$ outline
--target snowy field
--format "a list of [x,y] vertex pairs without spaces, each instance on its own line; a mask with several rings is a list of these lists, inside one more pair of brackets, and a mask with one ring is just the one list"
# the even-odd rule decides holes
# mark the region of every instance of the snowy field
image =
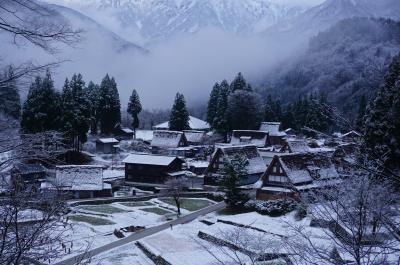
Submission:
[[[72,228],[68,230],[67,235],[68,241],[64,242],[67,247],[67,255],[62,258],[66,258],[83,252],[112,242],[119,239],[113,234],[114,230],[132,226],[141,226],[147,228],[161,224],[167,221],[167,218],[175,218],[177,209],[174,204],[171,198],[163,198],[144,201],[119,202],[99,205],[83,205],[72,207],[71,211],[68,215],[68,220]],[[195,199],[183,198],[181,213],[184,215],[189,213],[211,205],[216,203],[210,200],[201,198]],[[124,260],[125,254],[135,256],[135,253],[121,253],[121,260]],[[131,232],[123,232],[126,237]],[[148,264],[146,263],[137,263],[140,264]]]

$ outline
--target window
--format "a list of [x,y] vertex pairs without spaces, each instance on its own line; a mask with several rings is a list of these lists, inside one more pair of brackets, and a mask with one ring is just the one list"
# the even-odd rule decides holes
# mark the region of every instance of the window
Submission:
[[284,176],[270,175],[269,177],[269,181],[274,182],[287,182],[287,178]]

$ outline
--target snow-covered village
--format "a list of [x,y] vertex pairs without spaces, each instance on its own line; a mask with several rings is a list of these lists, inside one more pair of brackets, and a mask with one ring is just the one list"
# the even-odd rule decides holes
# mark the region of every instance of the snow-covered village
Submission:
[[11,265],[132,265],[345,265],[400,265],[400,2],[396,0],[55,0],[4,0],[0,5],[0,265]]

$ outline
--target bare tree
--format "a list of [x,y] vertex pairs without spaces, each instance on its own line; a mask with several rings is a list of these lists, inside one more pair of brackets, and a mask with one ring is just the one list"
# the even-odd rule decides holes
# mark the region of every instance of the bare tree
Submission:
[[[13,44],[20,47],[26,43],[30,43],[50,53],[56,53],[57,49],[54,44],[61,43],[68,45],[72,45],[80,41],[82,30],[72,28],[68,21],[61,16],[47,5],[41,2],[34,0],[0,0],[0,31],[9,35]],[[50,67],[58,66],[61,62],[54,62],[43,65],[36,65],[30,62],[24,63],[20,65],[14,66],[14,74],[11,76],[0,78],[0,89],[9,82],[27,76],[35,75]],[[7,66],[3,64],[3,69]]]
[[398,242],[393,233],[392,229],[388,224],[392,223],[393,213],[398,204],[398,196],[389,183],[385,183],[381,180],[376,180],[365,174],[354,174],[338,185],[326,190],[309,194],[309,198],[313,199],[313,204],[309,206],[308,214],[314,224],[320,227],[323,235],[312,232],[313,230],[301,225],[287,224],[291,228],[289,235],[285,241],[288,251],[293,257],[292,261],[298,264],[343,264],[349,262],[359,265],[386,264],[391,259],[393,254],[399,253]]
[[169,196],[170,198],[171,196],[174,201],[177,208],[178,214],[179,217],[181,214],[181,199],[183,191],[188,188],[188,183],[187,179],[182,177],[177,177],[179,178],[172,178],[166,181],[165,184],[165,189],[160,193],[164,196]]

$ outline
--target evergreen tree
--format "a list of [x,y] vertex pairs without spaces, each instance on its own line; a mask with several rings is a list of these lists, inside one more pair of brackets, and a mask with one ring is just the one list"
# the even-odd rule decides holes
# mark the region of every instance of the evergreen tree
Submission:
[[127,110],[129,114],[131,114],[133,120],[132,122],[132,126],[134,130],[134,137],[136,140],[136,130],[139,126],[139,118],[138,116],[141,111],[142,111],[142,107],[139,96],[136,90],[133,90],[128,104],[128,108]]
[[245,90],[238,90],[229,94],[228,105],[228,110],[227,110],[229,125],[230,129],[235,130],[253,130],[258,129],[262,118],[262,108],[260,108],[261,104],[259,95],[253,92]]
[[45,76],[43,79],[39,76],[36,77],[34,81],[30,86],[27,98],[23,105],[21,124],[22,130],[26,133],[36,133],[51,130],[58,130],[60,123],[60,95],[55,91],[53,81],[48,69]]
[[374,159],[379,159],[384,161],[386,167],[391,167],[396,169],[400,168],[400,112],[400,54],[395,56],[389,68],[384,81],[377,94],[375,99],[370,104],[367,110],[365,122],[365,142],[370,156]]
[[82,74],[74,74],[70,82],[66,79],[63,89],[62,98],[62,129],[64,133],[67,140],[76,151],[80,151],[81,144],[87,142],[87,133],[89,129],[90,123],[90,111],[89,102],[86,96],[85,90],[85,83],[82,78]]
[[215,126],[214,119],[216,118],[216,114],[218,109],[217,107],[219,94],[220,94],[220,85],[217,83],[216,82],[212,89],[209,99],[207,107],[207,122],[212,126],[210,127],[215,128]]
[[242,192],[239,187],[242,181],[247,174],[247,167],[249,163],[246,157],[237,154],[224,161],[224,166],[222,172],[223,178],[221,184],[221,186],[225,192],[225,201],[230,207],[234,207],[243,206],[249,199],[248,195]]
[[115,82],[114,78],[110,78],[108,74],[103,78],[100,86],[99,101],[98,110],[97,112],[99,116],[100,126],[101,132],[107,134],[111,134],[114,128],[115,128],[116,124],[121,122],[120,102],[119,95],[116,82]]
[[294,112],[293,104],[291,103],[289,103],[284,110],[282,116],[282,127],[285,129],[292,128],[296,128]]
[[190,129],[189,122],[189,113],[186,106],[186,102],[184,97],[181,93],[177,93],[175,99],[171,112],[169,122],[169,128],[170,130],[179,131]]
[[220,85],[219,90],[217,97],[216,109],[213,126],[216,131],[224,136],[225,143],[227,140],[228,133],[230,129],[229,125],[228,116],[227,109],[228,111],[228,99],[230,91],[229,85],[227,81],[223,80]]
[[241,72],[240,71],[236,77],[235,77],[230,86],[230,87],[231,92],[234,92],[238,90],[243,90],[252,91],[252,89],[250,85],[248,85],[246,81]]
[[97,112],[99,108],[100,93],[100,89],[99,85],[95,84],[91,81],[90,81],[86,89],[85,90],[85,94],[87,99],[89,103],[90,119],[90,128],[91,134],[97,134],[99,120],[99,116]]
[[359,101],[358,111],[357,116],[356,122],[356,126],[358,130],[362,131],[364,127],[364,121],[367,107],[367,103],[365,95],[362,95],[362,96]]
[[13,68],[10,66],[4,74],[3,80],[10,80],[4,84],[0,88],[0,112],[10,116],[16,119],[19,119],[21,112],[21,105],[19,92],[16,85],[16,81],[14,75]]

